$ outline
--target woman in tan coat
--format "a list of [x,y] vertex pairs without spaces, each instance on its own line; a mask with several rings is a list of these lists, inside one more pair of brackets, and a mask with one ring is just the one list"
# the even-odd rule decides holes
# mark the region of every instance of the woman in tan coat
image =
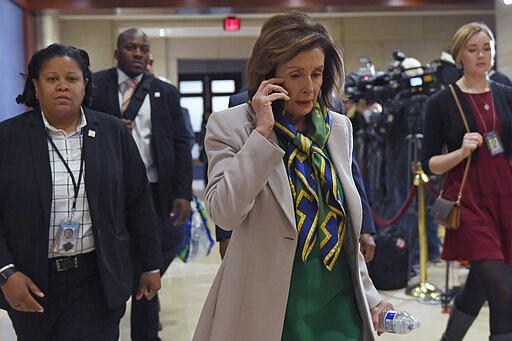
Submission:
[[304,13],[292,12],[271,17],[264,25],[248,64],[249,102],[211,115],[208,123],[205,143],[209,164],[209,183],[205,191],[205,201],[208,212],[215,223],[233,231],[230,245],[205,303],[194,337],[196,341],[263,340],[374,340],[378,312],[392,305],[382,300],[370,279],[358,244],[362,213],[361,202],[351,175],[352,129],[348,118],[328,110],[332,93],[341,92],[344,74],[342,58],[324,27],[314,22]]

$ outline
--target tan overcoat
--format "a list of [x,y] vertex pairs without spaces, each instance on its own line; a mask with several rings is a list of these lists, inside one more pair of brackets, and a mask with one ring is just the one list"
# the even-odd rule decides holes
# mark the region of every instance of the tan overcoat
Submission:
[[[225,229],[233,231],[229,247],[205,302],[193,339],[199,341],[277,341],[281,339],[293,264],[298,239],[292,196],[283,158],[284,152],[279,146],[275,133],[266,138],[255,131],[255,113],[247,103],[213,114],[209,118],[205,143],[209,164],[209,183],[205,191],[205,202],[208,213],[214,222]],[[345,236],[344,244],[345,252],[341,256],[346,256],[351,269],[357,304],[363,321],[362,341],[375,340],[369,308],[377,305],[382,300],[370,279],[358,244],[362,215],[361,201],[352,178],[351,166],[352,140],[352,128],[348,118],[337,113],[332,113],[331,135],[327,144],[330,155],[342,185],[352,223]]]

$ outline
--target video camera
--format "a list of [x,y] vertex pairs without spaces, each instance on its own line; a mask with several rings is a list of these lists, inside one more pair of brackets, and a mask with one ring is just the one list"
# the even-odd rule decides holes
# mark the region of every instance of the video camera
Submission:
[[430,95],[438,90],[438,86],[435,74],[435,70],[428,66],[421,65],[420,62],[413,58],[407,58],[403,52],[399,51],[393,53],[394,61],[387,71],[380,71],[376,72],[370,58],[366,57],[360,58],[359,62],[362,66],[358,72],[352,72],[348,74],[345,83],[345,91],[351,101],[357,102],[361,99],[365,99],[368,104],[379,102],[383,103],[392,99],[399,94],[404,95],[404,92],[410,94],[422,94]]
[[345,91],[346,93],[352,101],[357,102],[361,99],[365,99],[367,103],[381,102],[393,98],[396,93],[399,86],[398,82],[390,77],[390,75],[384,72],[377,72],[373,74],[361,74],[357,72],[352,72],[347,77],[345,83]]

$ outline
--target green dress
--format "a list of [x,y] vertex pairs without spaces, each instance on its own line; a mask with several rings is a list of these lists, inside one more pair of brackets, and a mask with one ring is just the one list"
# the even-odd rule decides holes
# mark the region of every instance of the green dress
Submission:
[[326,269],[320,257],[320,249],[317,243],[313,249],[308,260],[304,264],[300,258],[300,252],[296,251],[282,337],[282,341],[304,341],[359,340],[362,325],[362,321],[356,304],[349,266],[343,254],[343,250],[332,271]]
[[[306,262],[302,262],[300,248],[297,248],[294,260],[282,338],[283,341],[340,341],[359,340],[361,334],[362,322],[356,303],[350,270],[343,246],[340,255],[331,272],[326,268],[322,261],[319,243],[320,238],[318,236],[316,242]],[[326,206],[320,194],[319,210],[325,210]],[[338,187],[342,198],[343,194],[341,185],[338,180]],[[348,222],[346,228],[351,228]],[[325,147],[324,152],[329,155]],[[345,238],[349,235],[347,231]]]

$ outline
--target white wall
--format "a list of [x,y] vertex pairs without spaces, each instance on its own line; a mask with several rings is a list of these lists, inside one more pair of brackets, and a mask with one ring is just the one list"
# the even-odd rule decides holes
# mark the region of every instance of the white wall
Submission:
[[[159,37],[150,33],[153,53],[155,57],[156,73],[177,82],[177,60],[181,58],[202,59],[231,59],[248,58],[260,27],[266,16],[241,16],[242,28],[249,28],[246,34],[235,34],[217,33],[222,25],[222,17],[214,16],[190,17],[170,17],[166,19],[150,20],[146,18],[125,20],[107,17],[96,17],[89,19],[84,16],[77,19],[70,16],[61,18],[59,24],[62,43],[74,45],[85,49],[90,53],[93,69],[97,70],[113,66],[115,62],[112,56],[117,35],[120,30],[130,27],[140,27],[149,32],[156,32],[157,27],[178,28],[184,32],[184,36]],[[494,13],[484,12],[480,13],[470,12],[465,14],[458,11],[447,14],[441,13],[422,14],[418,13],[391,13],[377,14],[373,13],[348,16],[342,13],[338,16],[321,14],[310,14],[325,25],[335,40],[341,45],[344,52],[347,72],[357,71],[359,56],[368,56],[373,60],[377,70],[383,70],[392,60],[392,52],[398,49],[424,63],[428,63],[439,57],[442,50],[447,48],[452,35],[461,25],[471,21],[484,21],[494,30],[495,24]],[[508,48],[505,43],[499,42],[499,65],[512,65],[512,42],[508,41]],[[510,20],[510,13],[507,17],[499,16],[500,20]]]
[[495,32],[497,44],[497,69],[502,72],[512,79],[512,5],[505,6],[502,0],[495,0],[496,16],[496,28]]

